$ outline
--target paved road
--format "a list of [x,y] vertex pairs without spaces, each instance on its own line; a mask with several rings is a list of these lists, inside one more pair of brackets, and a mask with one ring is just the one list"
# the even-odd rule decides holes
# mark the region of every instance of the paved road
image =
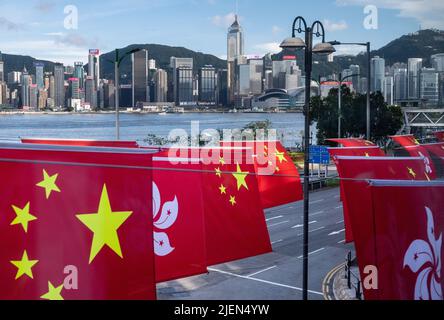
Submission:
[[[209,274],[174,281],[158,285],[158,298],[166,300],[171,299],[214,300],[296,300],[302,298],[301,288],[302,284],[302,243],[303,203],[299,202],[275,208],[266,211],[266,217],[274,252],[269,254],[220,265],[209,268]],[[322,282],[329,271],[344,261],[348,252],[352,249],[352,245],[344,245],[344,233],[343,210],[339,197],[339,187],[315,192],[311,194],[310,222],[309,293],[309,299],[324,299],[322,291]]]

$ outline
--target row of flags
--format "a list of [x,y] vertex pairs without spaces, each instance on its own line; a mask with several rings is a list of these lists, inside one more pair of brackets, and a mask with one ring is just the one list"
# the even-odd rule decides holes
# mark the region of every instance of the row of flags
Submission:
[[[344,217],[346,232],[346,242],[354,242],[365,299],[372,300],[443,300],[444,280],[441,272],[442,246],[442,235],[444,228],[444,183],[436,169],[443,167],[444,157],[444,137],[437,135],[439,142],[428,144],[420,144],[413,135],[391,137],[393,141],[403,149],[405,157],[390,157],[370,142],[360,139],[348,139],[336,140],[343,148],[331,148],[330,152],[337,167],[340,178],[341,199],[344,204]],[[372,267],[376,267],[377,274],[371,274]]]
[[0,299],[46,299],[50,300],[73,299],[156,299],[156,283],[206,273],[209,266],[267,253],[272,251],[264,213],[264,209],[302,199],[302,186],[298,171],[280,142],[225,142],[215,148],[143,148],[130,141],[108,141],[23,139],[22,144],[0,144],[0,173],[2,180],[0,187],[0,238],[4,247],[0,252]]

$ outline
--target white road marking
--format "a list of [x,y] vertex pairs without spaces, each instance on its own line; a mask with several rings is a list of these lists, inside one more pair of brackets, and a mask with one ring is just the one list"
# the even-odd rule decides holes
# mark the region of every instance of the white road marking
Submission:
[[[209,271],[215,272],[235,277],[259,282],[267,284],[276,286],[290,289],[302,292],[304,290],[300,288],[279,283],[264,280],[256,278],[245,276],[239,275],[232,273],[215,269],[211,268],[208,268]],[[317,291],[309,290],[307,291],[310,293],[315,294],[323,296],[323,293]]]
[[[310,256],[311,255],[315,254],[324,250],[325,250],[325,248],[321,248],[319,249],[309,253],[308,255]],[[302,255],[298,257],[298,259],[302,259],[303,257],[303,255]]]
[[319,215],[324,213],[324,211],[320,211],[312,214],[310,214],[310,216],[314,216]]
[[337,209],[342,209],[343,207],[343,205],[341,205],[334,208],[336,209],[339,210]]
[[277,267],[278,266],[274,266],[267,268],[254,273],[247,276],[248,277],[252,277],[265,272],[273,269]]
[[270,227],[271,227],[283,224],[289,223],[291,221],[284,221],[282,222],[277,223],[269,225],[267,226]]
[[339,221],[335,224],[339,224],[344,223],[344,220],[340,220],[342,221]]
[[[311,233],[321,230],[325,229],[325,227],[319,227],[321,228],[317,228],[309,231],[309,233]],[[303,234],[298,234],[298,236],[302,236],[304,234],[302,233]]]
[[309,203],[311,205],[323,202],[324,200],[325,199],[321,199],[319,200],[313,201]]
[[270,243],[273,244],[271,245],[279,243],[285,241],[281,239],[282,240],[278,240]]
[[346,229],[341,229],[343,230],[336,231],[329,234],[329,236],[338,235],[346,231],[344,230]]
[[282,214],[281,216],[278,216],[266,219],[267,222],[273,220],[281,218],[283,218]]
[[[296,225],[291,228],[293,229],[300,228],[304,226],[303,224],[298,224],[300,225]],[[313,221],[309,222],[309,226],[310,225],[318,222],[316,221]]]
[[345,240],[342,240],[337,243],[339,244],[344,244],[345,242]]

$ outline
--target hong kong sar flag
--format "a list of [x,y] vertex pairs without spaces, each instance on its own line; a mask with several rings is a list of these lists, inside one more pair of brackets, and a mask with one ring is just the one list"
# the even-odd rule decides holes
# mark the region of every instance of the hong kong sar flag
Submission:
[[154,245],[156,268],[156,282],[162,282],[207,272],[204,217],[202,193],[202,165],[198,159],[185,158],[161,157],[155,155],[153,163],[153,208],[154,230]]
[[442,242],[444,230],[444,183],[440,182],[370,181],[371,187],[375,230],[378,282],[374,290],[377,292],[379,299],[388,300],[443,300],[444,280],[442,272],[442,263],[443,251]]
[[0,253],[0,299],[90,300],[125,299],[155,299],[154,259],[152,229],[152,203],[149,196],[152,190],[151,152],[139,150],[128,151],[119,149],[71,147],[18,145],[0,145],[0,175],[2,182],[0,186],[0,239],[2,246]]
[[213,265],[245,258],[267,253],[272,251],[271,245],[261,201],[252,158],[248,159],[250,154],[248,150],[231,149],[229,153],[224,148],[212,150],[212,154],[207,153],[207,157],[218,159],[217,163],[205,161],[204,170],[204,205],[206,234],[207,256],[208,265]]

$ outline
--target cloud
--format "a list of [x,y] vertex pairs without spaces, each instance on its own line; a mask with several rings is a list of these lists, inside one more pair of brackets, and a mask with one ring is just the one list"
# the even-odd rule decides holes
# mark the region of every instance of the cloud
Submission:
[[9,31],[17,31],[23,29],[23,27],[22,25],[11,21],[6,18],[2,17],[0,17],[0,29],[5,29]]
[[227,28],[230,27],[235,20],[235,15],[237,15],[233,12],[223,16],[219,15],[213,16],[211,19],[212,24],[216,25],[215,26]]
[[334,22],[330,20],[326,19],[325,18],[324,23],[325,29],[330,32],[339,31],[345,30],[348,29],[348,24],[345,22],[347,21],[342,20],[338,22]]
[[282,30],[279,26],[274,25],[273,27],[272,25],[272,33],[275,35],[279,34]]
[[424,28],[444,28],[444,19],[442,18],[444,15],[444,1],[440,0],[336,0],[336,4],[340,6],[354,5],[359,6],[374,5],[380,9],[391,9],[399,12],[399,17],[410,18],[416,19]]
[[256,49],[261,50],[261,53],[278,53],[282,51],[282,50],[280,47],[280,43],[276,42],[268,42],[266,43],[258,44],[253,47]]
[[334,54],[335,56],[348,55],[357,55],[364,52],[365,50],[362,46],[350,45],[341,45],[339,46],[335,46],[336,51]]

